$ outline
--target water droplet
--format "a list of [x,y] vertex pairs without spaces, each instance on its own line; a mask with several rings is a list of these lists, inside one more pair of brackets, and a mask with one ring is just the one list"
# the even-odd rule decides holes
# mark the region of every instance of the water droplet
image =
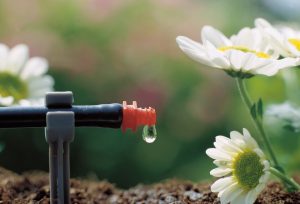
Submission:
[[143,134],[142,134],[144,141],[148,143],[152,143],[156,140],[157,134],[156,128],[155,125],[151,126],[145,125],[147,126],[144,126],[143,130]]

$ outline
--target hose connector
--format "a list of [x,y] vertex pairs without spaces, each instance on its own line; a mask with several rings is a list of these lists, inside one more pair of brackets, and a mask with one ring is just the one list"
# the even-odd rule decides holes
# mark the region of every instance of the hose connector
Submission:
[[137,106],[137,102],[135,101],[134,100],[132,105],[127,105],[127,101],[123,101],[123,112],[122,131],[125,132],[127,128],[128,129],[132,129],[133,132],[135,132],[139,126],[144,126],[146,125],[151,126],[156,124],[156,110],[150,107],[148,108],[138,108]]

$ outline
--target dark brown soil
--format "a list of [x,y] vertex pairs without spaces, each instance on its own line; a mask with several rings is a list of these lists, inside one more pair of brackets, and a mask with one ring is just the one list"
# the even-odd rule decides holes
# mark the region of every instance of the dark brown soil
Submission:
[[[165,204],[169,203],[176,204],[197,204],[220,203],[215,193],[210,192],[209,188],[209,184],[198,184],[186,181],[170,180],[161,183],[150,185],[140,185],[126,190],[118,189],[108,182],[102,181],[103,182],[88,181],[72,179],[70,192],[71,196],[71,203],[86,204],[110,203],[115,204],[124,204],[129,203],[144,204]],[[33,172],[19,175],[4,169],[0,168],[0,203],[7,204],[13,203],[18,204],[49,204],[49,192],[48,177],[46,173]],[[276,183],[270,183],[267,187],[261,194],[256,203],[273,204],[300,204],[300,192],[294,193],[289,193],[285,192],[280,184]]]

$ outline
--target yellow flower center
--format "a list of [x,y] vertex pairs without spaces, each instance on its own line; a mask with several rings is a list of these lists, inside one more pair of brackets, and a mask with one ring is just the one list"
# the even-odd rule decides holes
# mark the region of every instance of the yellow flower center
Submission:
[[289,43],[290,43],[298,49],[296,50],[299,50],[300,52],[300,39],[293,38],[289,38],[291,39],[288,39]]
[[232,165],[233,171],[233,175],[239,185],[246,190],[249,190],[254,188],[259,184],[259,180],[262,175],[263,175],[263,170],[264,166],[263,165],[260,161],[260,157],[254,152],[250,150],[241,153],[236,156]]
[[28,87],[26,83],[21,79],[19,77],[8,72],[0,72],[0,96],[5,97],[11,96],[14,98],[15,102],[28,97]]
[[218,48],[219,50],[225,52],[223,51],[232,50],[237,50],[247,53],[247,52],[249,53],[253,53],[257,56],[261,58],[271,58],[269,57],[271,56],[266,53],[262,52],[258,52],[254,50],[252,50],[242,46],[226,46]]

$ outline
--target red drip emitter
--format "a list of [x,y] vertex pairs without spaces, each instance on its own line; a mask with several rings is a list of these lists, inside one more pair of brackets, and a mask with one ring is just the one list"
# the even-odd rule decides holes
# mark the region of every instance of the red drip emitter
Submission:
[[134,100],[132,105],[127,105],[127,101],[123,101],[123,112],[122,131],[125,132],[127,128],[128,129],[132,129],[133,132],[135,132],[139,126],[144,126],[146,125],[151,126],[156,124],[156,110],[150,107],[148,108],[138,108],[137,106],[137,102],[135,101]]

